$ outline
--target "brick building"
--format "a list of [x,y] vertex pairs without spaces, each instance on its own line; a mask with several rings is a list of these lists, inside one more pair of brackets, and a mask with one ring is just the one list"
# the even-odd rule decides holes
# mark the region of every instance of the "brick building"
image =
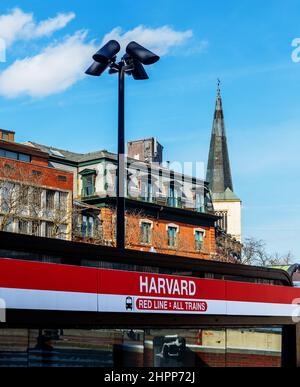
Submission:
[[147,139],[128,142],[128,157],[132,158],[136,160],[145,161],[151,163],[157,162],[156,163],[162,164],[163,160],[163,146],[158,142],[156,138],[151,138]]
[[49,154],[32,147],[14,142],[14,132],[1,130],[0,133],[1,138],[0,143],[0,230],[34,235],[39,236],[55,237],[63,239],[71,239],[72,231],[72,202],[73,174],[69,172],[49,167]]
[[[126,218],[126,237],[127,247],[139,250],[183,255],[196,258],[212,259],[216,252],[215,223],[218,218],[214,214],[208,184],[204,181],[181,173],[177,173],[162,162],[162,147],[153,138],[129,143],[128,153],[133,155],[137,150],[137,144],[140,149],[147,149],[146,153],[140,152],[138,157],[127,159]],[[115,246],[115,225],[116,181],[117,155],[106,151],[101,151],[85,154],[80,154],[31,142],[27,144],[48,154],[51,166],[73,172],[74,176],[74,198],[90,205],[98,207],[101,211],[102,244]],[[95,229],[92,216],[88,221],[91,232]]]
[[[218,87],[206,181],[191,176],[184,171],[180,173],[175,171],[168,163],[163,163],[163,146],[154,138],[150,138],[128,142],[126,201],[126,239],[127,247],[140,250],[183,255],[195,258],[233,260],[239,259],[241,255],[241,200],[234,194],[231,174],[220,89]],[[67,151],[28,141],[28,145],[47,154],[52,167],[68,171],[74,173],[74,199],[100,209],[101,233],[93,215],[86,215],[82,224],[82,237],[95,239],[95,233],[101,236],[101,243],[114,246],[116,237],[116,207],[117,155],[105,150],[84,154]]]

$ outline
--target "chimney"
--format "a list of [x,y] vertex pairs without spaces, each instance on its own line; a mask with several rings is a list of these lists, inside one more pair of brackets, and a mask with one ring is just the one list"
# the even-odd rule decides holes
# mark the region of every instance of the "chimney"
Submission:
[[6,141],[15,142],[15,132],[2,129],[0,129],[0,140]]
[[144,162],[151,163],[155,162],[161,164],[162,164],[163,160],[163,147],[157,140],[157,139],[152,137],[152,138],[140,140],[132,141],[128,142],[127,146],[128,152],[128,157]]

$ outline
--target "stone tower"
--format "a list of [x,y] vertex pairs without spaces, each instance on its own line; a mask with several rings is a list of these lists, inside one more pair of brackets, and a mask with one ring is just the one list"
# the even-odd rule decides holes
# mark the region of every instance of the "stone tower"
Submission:
[[221,218],[218,225],[225,231],[241,242],[241,201],[234,192],[227,141],[221,95],[220,88],[220,80],[218,83],[217,97],[213,123],[208,163],[206,180],[209,182],[214,208],[216,212]]

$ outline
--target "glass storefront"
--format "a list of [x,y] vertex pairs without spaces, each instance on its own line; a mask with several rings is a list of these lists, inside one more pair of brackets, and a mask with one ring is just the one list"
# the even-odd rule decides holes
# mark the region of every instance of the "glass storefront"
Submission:
[[193,329],[147,329],[143,330],[101,329],[90,330],[84,329],[0,329],[0,366],[5,367],[11,366],[16,367],[142,367],[243,367],[251,366],[281,367],[281,340],[282,332],[281,328],[269,327],[271,328],[233,328],[215,329],[211,328]]

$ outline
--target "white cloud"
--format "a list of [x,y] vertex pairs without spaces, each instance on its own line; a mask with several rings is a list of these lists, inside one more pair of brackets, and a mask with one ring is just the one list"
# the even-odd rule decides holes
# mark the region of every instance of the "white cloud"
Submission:
[[61,13],[57,14],[57,16],[53,18],[49,18],[37,24],[31,23],[27,26],[25,26],[24,31],[25,36],[29,39],[34,38],[45,36],[49,36],[56,31],[61,29],[65,27],[69,22],[75,18],[75,14],[71,12],[72,13],[65,14]]
[[133,29],[126,32],[122,31],[122,27],[117,27],[107,34],[105,36],[103,40],[103,44],[112,39],[119,41],[121,45],[123,50],[130,41],[136,41],[141,44],[160,55],[165,55],[169,53],[172,47],[180,45],[184,43],[193,36],[192,30],[182,31],[176,31],[168,26],[164,26],[156,28],[148,28],[142,25],[140,25]]
[[[64,91],[73,85],[84,76],[84,71],[92,61],[91,57],[97,49],[92,42],[86,42],[87,31],[80,31],[71,36],[65,37],[63,41],[53,43],[44,48],[39,54],[16,60],[0,73],[0,95],[10,99],[21,96],[30,96],[36,98],[44,97]],[[19,39],[27,40],[49,35],[64,26],[76,16],[72,13],[68,14],[59,14],[54,18],[35,23],[32,14],[27,14],[17,8],[8,15],[0,15],[0,36],[5,33],[4,37],[10,44]],[[118,27],[114,29],[104,37],[102,44],[113,38],[117,40],[124,46],[133,39],[162,56],[169,53],[171,49],[184,43],[193,36],[193,32],[189,30],[181,32],[165,26],[154,29],[145,27],[141,25],[125,33]]]
[[60,92],[64,91],[75,83],[84,76],[84,71],[91,61],[91,57],[96,50],[92,43],[85,43],[86,32],[82,31],[66,38],[61,43],[47,47],[37,55],[16,61],[0,74],[0,95],[10,98],[26,95],[33,97],[43,97]]
[[71,20],[75,18],[75,14],[71,12],[66,14],[61,13],[56,15],[54,18],[50,18],[37,23],[35,21],[32,13],[27,13],[18,8],[14,8],[7,14],[0,15],[0,38],[5,40],[6,46],[7,47],[11,46],[16,40],[28,40],[45,36],[49,36],[56,31],[65,27]]

